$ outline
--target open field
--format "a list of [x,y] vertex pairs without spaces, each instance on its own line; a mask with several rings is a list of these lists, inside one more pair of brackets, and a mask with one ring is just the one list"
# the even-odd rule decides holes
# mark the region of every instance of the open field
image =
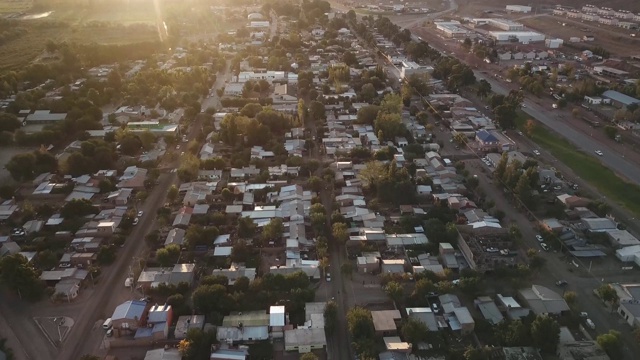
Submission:
[[33,0],[0,0],[0,15],[4,15],[12,13],[16,13],[28,11],[33,5]]
[[[565,40],[565,44],[568,44],[569,37],[581,37],[588,33],[579,29],[590,29],[589,34],[594,35],[595,41],[587,43],[580,43],[574,44],[578,47],[587,47],[600,46],[617,56],[625,56],[636,55],[640,46],[640,40],[629,35],[632,31],[610,26],[602,25],[592,22],[587,22],[573,21],[564,17],[546,16],[539,16],[518,20],[532,29],[542,32],[547,35],[561,38]],[[562,26],[563,23],[567,25]]]
[[[592,156],[584,153],[559,136],[548,129],[538,122],[531,137],[533,141],[543,149],[547,150],[556,158],[565,164],[573,170],[577,176],[596,187],[600,193],[632,212],[636,216],[640,216],[640,186],[628,183],[622,179]],[[518,127],[523,130],[527,118],[526,115],[521,113],[517,120]]]

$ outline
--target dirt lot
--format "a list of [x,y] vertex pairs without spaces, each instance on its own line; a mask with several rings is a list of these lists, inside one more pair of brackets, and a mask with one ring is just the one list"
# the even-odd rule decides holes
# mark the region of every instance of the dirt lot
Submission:
[[[591,47],[600,46],[617,56],[625,56],[636,55],[640,46],[640,40],[629,36],[630,31],[614,27],[588,22],[580,22],[562,17],[548,16],[539,16],[519,20],[525,25],[543,33],[547,35],[561,38],[567,41],[569,37],[581,37],[587,34],[594,35],[595,41],[587,43],[577,43],[575,47]],[[589,29],[591,32],[586,32],[580,29]],[[567,25],[562,26],[563,23]]]

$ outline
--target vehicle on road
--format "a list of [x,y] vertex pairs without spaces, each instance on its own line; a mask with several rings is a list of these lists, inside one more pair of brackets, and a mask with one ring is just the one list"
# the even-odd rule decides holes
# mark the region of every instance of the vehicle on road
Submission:
[[549,247],[546,243],[542,242],[543,243],[540,243],[541,248],[546,251],[549,251],[550,248]]
[[176,145],[176,150],[180,150],[180,145]]
[[585,321],[585,322],[589,328],[594,329],[596,328],[594,327],[596,327],[594,323],[591,319],[587,318]]
[[603,156],[603,152],[600,150],[595,150],[595,153],[600,156]]
[[327,272],[326,275],[326,281],[329,282],[331,281],[331,276],[329,272]]
[[485,251],[489,253],[495,253],[499,252],[499,249],[491,247],[488,248],[487,247]]
[[544,242],[544,238],[540,235],[538,234],[539,235],[535,235],[536,239],[540,242]]
[[125,281],[124,285],[125,287],[129,288],[131,287],[133,283],[133,279],[132,277],[128,277]]
[[586,318],[584,319],[588,318],[588,313],[586,312],[582,312],[579,314],[581,318]]
[[108,337],[112,337],[113,333],[113,328],[109,328],[111,329],[107,330],[106,335]]
[[139,222],[139,218],[136,217],[133,221],[132,225],[134,226],[138,224]]
[[518,130],[517,133],[518,135],[523,136],[524,134],[523,135],[522,131]]
[[139,211],[138,211],[137,215],[138,217],[142,217],[144,212],[141,210]]
[[433,303],[432,302],[431,307],[434,313],[439,313],[439,307],[437,303]]
[[564,286],[568,284],[569,283],[565,280],[560,280],[556,282],[556,285],[559,286]]
[[539,156],[541,155],[540,151],[536,150],[533,150],[534,155]]
[[112,326],[112,318],[109,318],[105,320],[102,326],[104,330],[107,330],[111,328]]

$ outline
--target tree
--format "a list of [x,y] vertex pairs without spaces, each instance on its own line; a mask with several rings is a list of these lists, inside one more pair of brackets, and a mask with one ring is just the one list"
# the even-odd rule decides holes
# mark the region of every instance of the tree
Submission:
[[255,234],[257,226],[251,218],[247,217],[243,217],[238,219],[237,230],[237,234],[239,238],[246,239],[252,238]]
[[534,206],[533,199],[533,190],[531,186],[531,181],[528,174],[525,173],[520,176],[514,190],[520,200],[528,207]]
[[[377,96],[377,92],[373,84],[369,83],[365,83],[360,90],[359,95],[363,102],[371,103]],[[362,110],[363,108],[359,109]]]
[[353,340],[356,341],[363,339],[370,339],[374,338],[375,334],[375,330],[372,318],[370,311],[361,307],[355,307],[350,309],[347,314],[347,321],[348,329],[351,335]]
[[491,94],[492,88],[489,82],[483,79],[481,80],[480,80],[478,84],[478,88],[476,93],[480,98],[484,98]]
[[39,278],[40,274],[28,261],[23,255],[19,254],[5,256],[0,259],[0,280],[10,289],[17,292],[20,296],[29,300],[36,300],[40,298],[43,293],[44,287]]
[[609,356],[612,359],[619,359],[623,358],[622,353],[622,340],[620,337],[620,332],[610,329],[608,333],[599,335],[596,340],[597,342]]
[[419,321],[414,318],[410,318],[407,322],[403,324],[401,329],[401,333],[404,339],[411,344],[415,345],[426,341],[426,335],[429,331],[427,327],[423,322]]
[[325,108],[323,104],[317,101],[311,101],[309,105],[308,115],[313,121],[322,120],[326,120],[326,117]]
[[224,298],[226,295],[226,288],[221,285],[218,284],[214,285],[202,285],[195,289],[192,296],[194,308],[204,314],[208,314],[214,311],[220,310],[224,310],[224,305],[222,304],[227,302]]
[[333,301],[328,301],[325,308],[324,312],[325,328],[328,334],[332,334],[334,332],[337,325],[338,315],[337,310],[337,304]]
[[343,223],[334,223],[332,226],[332,233],[334,240],[340,244],[345,244],[349,238],[349,234],[347,225]]
[[466,37],[461,45],[463,49],[465,49],[468,53],[473,45],[473,44],[470,38]]
[[535,121],[531,119],[528,119],[525,125],[525,134],[530,137],[532,136],[536,127]]
[[33,179],[37,174],[35,174],[35,155],[32,153],[26,153],[24,154],[18,154],[12,157],[6,165],[5,167],[16,181],[21,182],[27,180]]
[[370,105],[362,107],[358,110],[356,123],[363,124],[373,125],[376,118],[381,108],[382,107],[375,105]]
[[544,352],[550,354],[555,354],[559,342],[560,328],[559,324],[552,318],[546,315],[541,315],[536,317],[536,318],[531,325],[531,337],[535,345]]
[[93,204],[90,200],[84,199],[74,199],[64,204],[61,210],[61,216],[68,219],[82,217],[87,215],[99,213],[99,209],[93,206]]
[[0,132],[13,132],[18,129],[21,128],[22,124],[16,115],[6,112],[2,112],[0,115]]
[[159,263],[161,267],[168,267],[174,264],[176,264],[179,259],[181,251],[180,246],[176,244],[170,244],[156,251],[156,258]]
[[618,296],[616,291],[611,285],[607,284],[603,284],[595,290],[598,295],[603,301],[608,303],[612,305],[618,301]]
[[496,166],[494,173],[494,175],[497,179],[501,180],[503,177],[507,168],[507,163],[508,165],[509,160],[507,152],[504,152],[501,157],[501,158]]
[[193,328],[188,330],[186,338],[180,341],[178,348],[184,360],[195,360],[206,359],[210,357],[211,347],[216,340],[216,333],[213,331],[209,331],[205,332],[198,328]]
[[390,281],[384,288],[384,290],[387,295],[393,301],[398,305],[402,300],[403,296],[403,289],[402,285],[395,281]]
[[318,357],[314,354],[310,352],[303,354],[300,358],[300,360],[318,360]]
[[573,308],[575,305],[577,301],[577,293],[573,291],[566,291],[563,296],[569,307]]
[[392,93],[385,95],[381,103],[381,111],[390,114],[396,114],[400,115],[402,111],[402,98],[400,95]]
[[262,234],[262,239],[265,244],[271,241],[277,242],[281,240],[284,233],[284,227],[283,222],[281,218],[273,218],[264,228]]
[[167,199],[170,203],[174,203],[179,193],[179,190],[177,186],[176,185],[172,185],[169,189],[167,193]]
[[319,193],[322,189],[324,184],[323,183],[322,179],[316,176],[311,176],[308,181],[309,188],[314,192]]

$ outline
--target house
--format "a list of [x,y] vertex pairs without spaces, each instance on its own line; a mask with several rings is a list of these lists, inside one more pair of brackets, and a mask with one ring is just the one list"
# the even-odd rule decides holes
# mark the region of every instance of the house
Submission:
[[111,316],[113,329],[136,331],[140,326],[144,326],[146,322],[147,304],[146,302],[142,301],[129,300],[117,306]]
[[602,95],[603,98],[610,99],[613,104],[618,107],[625,107],[636,104],[640,104],[640,100],[632,97],[613,90],[606,90]]
[[615,289],[619,299],[619,305],[617,311],[631,327],[636,327],[640,326],[640,284],[610,284]]
[[325,347],[327,342],[324,328],[313,328],[309,329],[305,328],[295,328],[297,329],[285,330],[284,335],[285,351],[296,351],[301,354],[310,352],[315,349],[321,349]]
[[128,202],[131,197],[133,190],[132,188],[122,188],[108,194],[107,197],[107,202],[116,206],[127,206]]
[[217,326],[217,338],[230,344],[237,343],[248,343],[265,340],[269,339],[269,325],[270,317],[263,309],[262,311],[251,311],[239,313],[233,313],[223,318],[222,326]]
[[453,314],[446,314],[445,317],[447,320],[451,329],[451,330],[455,331],[459,330],[462,334],[468,334],[474,331],[475,326],[475,322],[469,311],[467,307],[457,307],[453,309]]
[[156,304],[149,309],[147,313],[146,326],[138,328],[134,336],[135,340],[144,339],[149,339],[158,340],[167,339],[170,325],[171,325],[173,318],[173,311],[170,305],[165,304],[160,306]]
[[228,280],[229,285],[233,285],[238,278],[245,277],[250,281],[254,281],[256,274],[256,268],[247,268],[243,265],[232,263],[228,269],[215,269],[212,271],[212,275],[218,275],[225,276]]
[[496,325],[504,320],[504,317],[493,300],[487,296],[477,298],[474,302],[475,305],[481,313],[486,320],[493,325]]
[[80,280],[69,278],[71,279],[64,279],[60,281],[55,285],[54,289],[54,293],[52,298],[60,298],[66,301],[70,302],[78,296],[80,288]]
[[210,360],[246,360],[249,355],[248,348],[229,349],[231,348],[221,348],[211,353]]
[[182,356],[177,348],[161,348],[147,351],[144,360],[181,360]]
[[373,321],[375,330],[377,335],[387,336],[391,336],[396,335],[397,331],[397,324],[396,322],[401,320],[401,315],[399,310],[383,310],[379,311],[371,311]]
[[184,229],[176,228],[172,228],[168,233],[166,239],[164,243],[164,247],[170,244],[182,245],[184,242],[184,240],[186,232]]
[[561,341],[557,350],[558,358],[564,360],[610,360],[609,356],[605,352],[596,341],[575,341],[565,342]]
[[143,168],[139,168],[135,166],[131,166],[126,168],[123,175],[119,179],[119,183],[115,186],[118,188],[131,188],[137,190],[144,190],[145,186],[145,182],[148,170]]
[[512,59],[512,55],[511,52],[503,52],[498,54],[498,59],[502,61],[507,61]]
[[25,121],[28,125],[54,124],[58,123],[66,119],[67,113],[53,113],[49,110],[37,110],[32,113],[26,116]]
[[609,230],[613,230],[617,229],[616,223],[612,219],[606,218],[585,218],[580,221],[585,229],[590,232],[604,232]]
[[557,233],[562,231],[564,227],[557,219],[553,218],[549,218],[547,219],[543,219],[541,223],[540,224],[541,228],[547,231]]
[[357,269],[358,273],[368,274],[372,274],[380,270],[380,258],[381,256],[379,252],[365,252],[361,256],[357,257]]
[[190,329],[198,329],[202,330],[204,328],[205,320],[205,315],[185,315],[179,317],[176,323],[174,334],[176,339],[184,339]]
[[139,286],[148,289],[157,287],[161,284],[168,284],[177,285],[183,282],[187,283],[191,285],[193,281],[195,268],[195,264],[177,264],[172,268],[147,268],[141,272],[137,282]]
[[408,317],[416,320],[421,322],[426,325],[427,329],[430,331],[438,331],[442,328],[447,326],[443,324],[442,327],[436,317],[436,315],[430,307],[425,307],[423,308],[406,308],[406,310]]
[[626,230],[613,229],[605,231],[612,245],[615,249],[626,247],[640,245],[640,241],[634,236]]
[[492,134],[485,130],[481,130],[476,133],[476,140],[478,143],[480,149],[484,151],[488,151],[490,150],[497,149],[499,144],[499,140]]
[[514,60],[522,60],[524,57],[524,53],[520,52],[517,52],[512,55]]
[[562,295],[546,287],[539,285],[532,285],[532,288],[523,289],[519,291],[521,297],[526,302],[528,306],[536,315],[551,314],[559,315],[569,310],[569,307]]
[[397,336],[391,337],[382,337],[385,344],[385,348],[389,351],[397,352],[402,353],[410,353],[412,349],[412,345],[408,343],[403,341]]

